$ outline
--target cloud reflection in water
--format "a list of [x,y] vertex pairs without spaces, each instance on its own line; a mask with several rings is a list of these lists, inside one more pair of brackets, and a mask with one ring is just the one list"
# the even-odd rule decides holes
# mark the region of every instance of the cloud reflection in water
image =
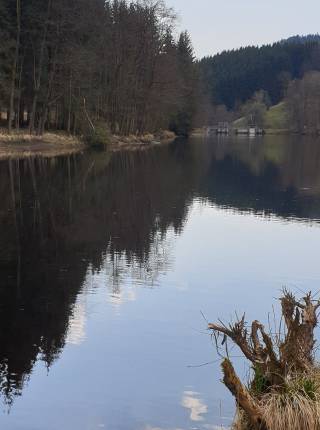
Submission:
[[198,397],[199,395],[200,394],[192,391],[185,391],[181,402],[182,406],[186,408],[186,409],[190,409],[190,417],[191,421],[195,422],[199,422],[204,420],[204,417],[201,415],[207,414],[208,410],[207,404],[203,403],[203,400]]

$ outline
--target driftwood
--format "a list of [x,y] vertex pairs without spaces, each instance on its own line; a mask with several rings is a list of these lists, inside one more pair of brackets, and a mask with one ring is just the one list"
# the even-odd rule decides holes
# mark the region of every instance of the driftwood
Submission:
[[222,364],[224,376],[223,382],[230,391],[235,398],[239,407],[245,412],[253,429],[262,430],[267,430],[266,425],[262,417],[263,414],[258,402],[256,402],[247,389],[241,382],[236,373],[229,359],[225,359]]
[[287,372],[291,370],[300,371],[308,370],[314,364],[314,345],[315,347],[314,330],[318,323],[317,312],[320,306],[319,300],[315,303],[312,299],[311,291],[304,299],[302,303],[296,301],[295,297],[291,294],[287,292],[281,299],[282,311],[287,329],[285,338],[279,349],[281,360]]
[[[253,321],[250,331],[247,327],[244,316],[235,323],[227,326],[223,324],[209,324],[208,328],[216,335],[222,334],[224,338],[223,343],[228,338],[239,347],[243,354],[252,364],[253,369],[263,378],[265,389],[281,391],[285,380],[291,376],[306,372],[311,369],[314,364],[314,349],[315,345],[314,330],[318,322],[317,311],[320,306],[320,301],[313,301],[311,291],[301,301],[297,301],[293,295],[285,290],[281,299],[282,313],[285,325],[283,334],[279,333],[276,337],[267,333],[263,325],[258,321]],[[227,357],[222,364],[224,378],[223,382],[235,398],[239,407],[245,414],[252,429],[267,430],[259,402],[259,397],[262,393],[253,395],[251,389],[244,386],[238,377],[229,359]]]

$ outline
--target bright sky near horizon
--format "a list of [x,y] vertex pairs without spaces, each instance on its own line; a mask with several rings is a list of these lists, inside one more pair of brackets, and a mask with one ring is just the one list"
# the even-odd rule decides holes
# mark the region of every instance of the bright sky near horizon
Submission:
[[167,5],[173,7],[179,16],[180,30],[188,30],[192,38],[195,51],[197,57],[214,54],[223,50],[250,45],[259,45],[274,42],[298,34],[312,34],[320,32],[320,0],[314,0],[213,0],[166,0]]

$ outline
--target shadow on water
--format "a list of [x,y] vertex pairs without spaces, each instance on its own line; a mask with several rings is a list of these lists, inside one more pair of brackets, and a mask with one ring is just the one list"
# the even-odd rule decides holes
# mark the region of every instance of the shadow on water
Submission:
[[[195,198],[207,201],[219,206],[265,214],[273,214],[282,218],[320,219],[320,147],[319,142],[301,142],[296,139],[266,139],[260,141],[211,140],[204,144],[196,140],[187,142],[179,141],[172,145],[141,152],[127,152],[112,154],[96,152],[53,159],[37,159],[2,161],[0,165],[0,327],[0,387],[6,402],[11,403],[15,396],[22,393],[23,386],[37,360],[43,360],[49,368],[58,357],[64,347],[74,304],[83,284],[89,267],[97,271],[107,261],[112,266],[111,275],[115,278],[118,271],[117,264],[121,261],[127,267],[136,265],[140,268],[139,276],[149,276],[150,271],[154,280],[160,270],[166,272],[169,256],[165,256],[163,264],[159,265],[159,256],[155,250],[170,228],[176,235],[180,234],[188,217],[188,210]],[[118,289],[122,286],[115,281],[114,288]]]

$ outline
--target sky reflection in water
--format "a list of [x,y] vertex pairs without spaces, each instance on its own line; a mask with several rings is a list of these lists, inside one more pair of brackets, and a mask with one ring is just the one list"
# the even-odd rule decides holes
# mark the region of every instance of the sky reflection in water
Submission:
[[[141,153],[106,154],[94,153],[54,160],[1,162],[0,194],[2,198],[0,248],[1,339],[0,370],[3,407],[0,423],[5,430],[110,429],[176,430],[185,429],[215,430],[230,425],[234,411],[233,401],[220,382],[221,374],[217,357],[201,313],[211,320],[228,319],[246,310],[247,319],[266,319],[282,286],[286,285],[295,291],[319,288],[318,250],[320,241],[320,146],[318,141],[267,137],[253,141],[232,139],[182,142]],[[238,369],[245,376],[249,370],[233,351]],[[7,192],[13,186],[14,194]]]

